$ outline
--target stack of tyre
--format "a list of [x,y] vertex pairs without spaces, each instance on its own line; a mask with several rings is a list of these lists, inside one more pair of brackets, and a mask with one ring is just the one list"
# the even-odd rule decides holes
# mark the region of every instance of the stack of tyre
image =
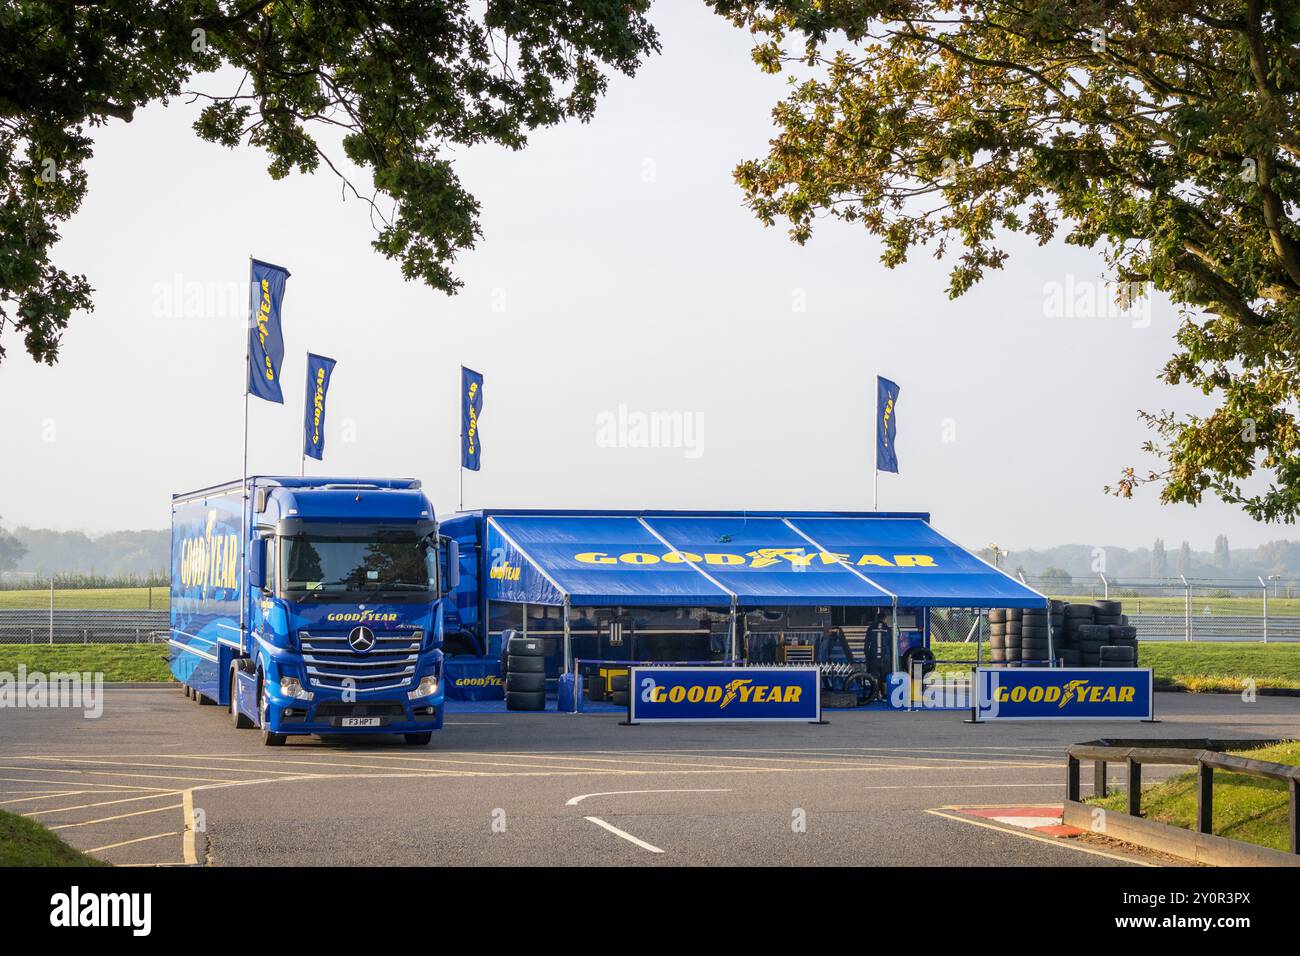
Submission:
[[1022,659],[1021,634],[1023,612],[1019,609],[991,609],[988,613],[990,639],[990,661],[996,666],[1019,667]]
[[504,664],[504,684],[507,709],[514,711],[540,711],[545,709],[546,699],[545,649],[542,640],[513,633],[507,637]]
[[610,700],[614,705],[626,708],[629,702],[629,673],[625,671],[613,673],[609,676]]
[[1068,604],[1065,608],[1065,636],[1068,646],[1076,647],[1079,657],[1078,664],[1082,666],[1137,666],[1137,627],[1130,626],[1119,601],[1099,600],[1091,604]]
[[[990,634],[990,659],[993,664],[1011,667],[1028,666],[1046,666],[1049,661],[1049,647],[1056,658],[1063,659],[1067,666],[1078,665],[1077,652],[1066,646],[1062,639],[1066,624],[1066,605],[1060,601],[1051,601],[1048,609],[991,609],[988,614]],[[1051,629],[1051,643],[1049,646],[1049,624]]]
[[1063,625],[1063,603],[1058,601],[1051,601],[1049,608],[1026,609],[1021,612],[1021,660],[1023,666],[1047,666],[1050,662],[1049,649],[1055,651],[1059,657],[1059,651],[1049,639],[1049,621],[1053,637],[1057,637],[1058,644]]

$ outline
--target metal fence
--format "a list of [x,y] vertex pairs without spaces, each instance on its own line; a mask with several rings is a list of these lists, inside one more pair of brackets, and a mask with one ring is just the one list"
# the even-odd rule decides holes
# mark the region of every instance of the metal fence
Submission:
[[98,609],[69,609],[41,610],[0,608],[0,644],[46,644],[147,643],[167,640],[170,613],[166,610]]

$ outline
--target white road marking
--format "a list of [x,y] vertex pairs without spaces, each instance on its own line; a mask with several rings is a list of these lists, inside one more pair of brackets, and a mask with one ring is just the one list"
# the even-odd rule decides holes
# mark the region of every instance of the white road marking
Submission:
[[180,831],[173,831],[124,841],[90,849],[84,852],[91,853],[96,853],[120,847],[167,837],[180,835]]
[[585,819],[601,827],[615,835],[632,843],[637,846],[650,852],[660,854],[664,851],[620,829],[597,817],[587,815]]
[[1108,852],[1058,838],[1048,837],[1022,830],[997,825],[971,817],[944,812],[938,809],[927,809],[926,813],[952,820],[985,828],[1013,836],[1050,844],[1075,851],[1103,857],[1144,867],[1156,867],[1161,865],[1136,858]]
[[653,793],[716,793],[733,792],[729,789],[711,788],[707,789],[666,789],[611,791],[592,793],[576,796],[566,801],[566,806],[575,806],[587,799],[593,797],[612,795],[642,794]]

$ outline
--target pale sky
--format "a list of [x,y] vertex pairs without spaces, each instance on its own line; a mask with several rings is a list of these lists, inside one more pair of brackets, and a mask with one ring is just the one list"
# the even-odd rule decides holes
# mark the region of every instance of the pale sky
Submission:
[[[752,217],[730,175],[737,162],[763,154],[785,79],[762,75],[749,59],[750,38],[698,4],[654,7],[664,49],[633,78],[616,77],[593,122],[539,131],[521,153],[488,147],[458,151],[457,170],[482,204],[482,242],[455,266],[466,287],[452,299],[401,278],[399,266],[372,252],[366,207],[343,199],[329,171],[272,182],[262,153],[203,143],[189,130],[198,108],[179,101],[100,129],[84,208],[64,229],[57,262],[95,286],[96,312],[74,317],[56,367],[34,366],[11,331],[0,375],[4,441],[0,510],[4,524],[92,531],[167,527],[171,494],[240,475],[248,255],[290,268],[285,304],[284,407],[252,401],[250,471],[298,474],[306,350],[338,359],[329,398],[325,466],[309,463],[312,474],[419,476],[440,513],[456,510],[460,363],[484,372],[483,471],[465,475],[466,507],[871,509],[875,375],[899,382],[898,445],[902,474],[880,476],[881,509],[931,511],[935,525],[968,546],[1041,547],[1065,543],[1147,547],[1155,537],[1209,551],[1218,532],[1240,548],[1291,535],[1291,528],[1259,525],[1228,505],[1159,506],[1154,490],[1126,502],[1102,494],[1148,437],[1136,409],[1206,410],[1206,399],[1156,381],[1173,347],[1176,310],[1158,299],[1145,322],[1052,308],[1051,289],[1078,290],[1104,276],[1099,252],[1013,240],[1011,262],[956,302],[946,299],[947,266],[922,253],[892,272],[879,264],[880,244],[858,228],[826,221],[802,249]],[[617,447],[619,406],[628,413],[679,412],[693,427],[688,448]]]

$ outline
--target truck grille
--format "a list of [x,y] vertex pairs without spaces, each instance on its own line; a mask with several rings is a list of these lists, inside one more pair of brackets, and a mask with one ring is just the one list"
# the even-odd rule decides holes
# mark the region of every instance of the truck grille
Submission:
[[347,633],[326,634],[298,632],[309,683],[318,687],[339,690],[352,689],[358,692],[365,692],[399,688],[409,684],[414,676],[423,634],[419,632],[376,632],[375,647],[364,653],[358,653],[350,647]]

